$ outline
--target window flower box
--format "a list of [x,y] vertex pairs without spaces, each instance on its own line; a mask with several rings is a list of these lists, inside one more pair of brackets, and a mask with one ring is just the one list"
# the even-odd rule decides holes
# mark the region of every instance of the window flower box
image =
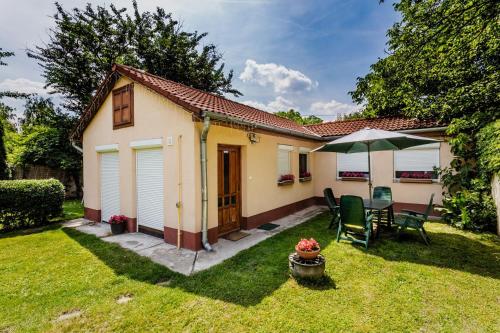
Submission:
[[295,178],[293,174],[289,174],[285,175],[281,175],[278,180],[277,182],[278,186],[290,185],[294,183],[295,179]]
[[303,172],[305,173],[301,173],[299,177],[299,182],[308,182],[312,180],[312,177],[310,172]]
[[353,181],[364,182],[368,181],[368,179],[364,177],[341,177],[340,179],[343,181]]
[[343,180],[344,181],[357,181],[364,182],[368,180],[368,173],[366,172],[359,172],[341,171],[343,172],[339,172],[339,179]]
[[433,180],[437,179],[437,175],[436,172],[426,171],[405,171],[401,172],[396,172],[396,178],[398,178],[401,183],[431,183],[434,181]]
[[433,180],[432,179],[428,179],[410,178],[401,178],[399,179],[400,183],[424,183],[429,184],[433,182]]

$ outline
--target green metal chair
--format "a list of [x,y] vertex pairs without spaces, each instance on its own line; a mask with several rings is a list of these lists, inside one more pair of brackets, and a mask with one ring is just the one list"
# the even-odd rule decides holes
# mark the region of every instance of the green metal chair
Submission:
[[332,216],[332,218],[328,228],[330,229],[334,226],[338,226],[338,225],[340,218],[340,206],[338,205],[332,190],[331,188],[325,188],[323,192],[328,207]]
[[[347,195],[343,195],[340,199],[340,221],[337,236],[337,243],[342,239],[361,244],[363,244],[367,250],[372,228],[372,215],[366,212],[362,198],[357,196]],[[365,238],[363,239],[359,239],[351,236],[353,235],[359,235]],[[344,236],[341,236],[343,232]]]
[[430,239],[426,232],[424,228],[424,224],[427,220],[429,215],[433,208],[433,202],[434,194],[432,194],[428,205],[424,213],[422,213],[410,210],[401,210],[405,213],[396,214],[395,222],[398,227],[397,234],[398,239],[400,234],[400,232],[406,229],[413,229],[418,230],[426,245],[430,245]]
[[[385,200],[392,201],[392,191],[390,187],[384,186],[376,186],[378,187],[374,187],[372,198],[375,199]],[[383,212],[381,217],[381,221],[389,226],[390,226],[392,220],[393,222],[394,220],[394,215],[393,206],[392,206],[386,211],[388,212]]]

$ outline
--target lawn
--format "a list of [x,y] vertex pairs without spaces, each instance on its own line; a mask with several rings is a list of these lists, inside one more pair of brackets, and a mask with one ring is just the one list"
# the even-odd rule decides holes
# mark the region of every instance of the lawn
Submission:
[[[424,246],[415,233],[398,242],[385,236],[366,251],[361,246],[334,242],[334,231],[327,230],[328,216],[321,215],[301,225],[283,232],[245,251],[213,268],[190,277],[180,275],[120,247],[74,230],[51,225],[39,233],[24,234],[20,232],[3,235],[0,239],[0,330],[20,332],[33,331],[119,331],[204,332],[211,331],[238,332],[242,331],[295,332],[367,331],[446,332],[500,332],[500,242],[495,235],[481,235],[460,231],[440,223],[428,223],[428,232],[434,243],[429,247]],[[300,237],[315,237],[322,245],[327,262],[327,279],[320,285],[299,284],[287,273],[287,255]],[[131,301],[121,304],[116,302],[121,295],[131,295]],[[56,320],[65,313],[80,315],[66,320]]]

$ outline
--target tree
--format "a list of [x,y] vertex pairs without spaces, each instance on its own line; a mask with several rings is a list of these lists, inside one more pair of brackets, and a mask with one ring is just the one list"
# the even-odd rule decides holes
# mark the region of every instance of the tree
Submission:
[[[369,73],[362,78],[358,78],[356,88],[351,94],[355,102],[366,104],[364,112],[367,116],[388,116],[401,115],[411,117],[437,119],[449,125],[447,133],[451,136],[450,142],[455,156],[450,169],[443,171],[443,179],[451,195],[457,195],[464,190],[481,192],[480,197],[489,191],[488,185],[481,181],[477,162],[481,151],[477,149],[477,137],[480,130],[500,116],[500,41],[500,26],[498,22],[500,18],[500,2],[493,0],[464,1],[460,0],[402,0],[393,7],[401,14],[401,21],[394,24],[388,32],[388,43],[389,55],[373,64]],[[477,225],[485,222],[477,218]]]
[[60,4],[56,3],[55,26],[50,32],[50,41],[46,44],[27,51],[28,56],[36,59],[43,70],[46,85],[65,97],[65,107],[79,115],[83,112],[99,84],[111,69],[113,63],[119,63],[133,66],[147,71],[153,74],[213,93],[220,94],[227,93],[239,96],[240,92],[232,88],[233,70],[225,74],[221,54],[213,44],[201,45],[207,34],[195,32],[191,33],[182,30],[182,26],[161,8],[157,8],[154,13],[139,12],[136,0],[133,0],[133,16],[128,14],[126,8],[118,9],[112,4],[109,9],[99,6],[94,9],[90,3],[83,9],[76,9],[67,12]]
[[68,138],[76,122],[77,117],[68,114],[55,107],[50,99],[35,96],[28,99],[25,106],[24,117],[21,122],[21,132],[19,142],[19,148],[16,155],[15,162],[19,166],[37,165],[41,165],[66,171],[73,179],[77,188],[78,196],[81,192],[80,174],[82,166],[82,159],[81,154],[72,147]]
[[6,152],[4,141],[4,125],[3,121],[0,121],[0,180],[5,179],[7,179],[9,175],[8,170]]
[[[29,96],[26,94],[13,91],[0,91],[0,98],[5,97],[18,98],[25,97]],[[14,52],[9,51],[5,51],[4,52],[2,48],[0,48],[0,66],[7,66],[7,63],[2,60],[2,59],[14,56]]]
[[281,111],[274,113],[275,115],[292,120],[301,125],[305,125],[322,123],[323,121],[322,119],[318,117],[313,115],[307,116],[301,116],[300,112],[293,110],[295,109],[291,109],[288,111]]

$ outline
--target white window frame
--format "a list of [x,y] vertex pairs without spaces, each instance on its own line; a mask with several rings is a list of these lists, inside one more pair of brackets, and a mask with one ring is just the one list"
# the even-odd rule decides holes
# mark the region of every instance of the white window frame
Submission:
[[[368,153],[366,152],[362,152],[358,153],[352,153],[348,154],[342,153],[336,153],[336,179],[341,181],[343,177],[340,176],[340,171],[349,172],[362,172],[366,174],[368,174],[369,170],[368,165]],[[362,166],[356,167],[361,170],[341,170],[341,166],[340,163],[343,158],[342,156],[345,156],[347,158],[351,157],[352,158],[359,158],[366,159],[366,166]],[[368,175],[363,176],[365,177],[360,177],[358,178],[363,178],[368,180]],[[372,162],[372,166],[373,168],[373,164]]]
[[[277,179],[279,180],[280,176],[284,175],[293,174],[292,169],[292,153],[294,149],[293,146],[280,144],[277,148]],[[288,157],[288,171],[284,173],[283,173],[281,168],[280,165],[280,154],[287,155]]]
[[[402,150],[393,152],[393,176],[395,181],[399,181],[402,177],[397,177],[397,172],[412,171],[422,172],[425,171],[433,171],[433,169],[430,169],[429,162],[434,161],[433,165],[438,168],[439,168],[441,164],[440,155],[440,149],[441,147],[439,142],[407,148]],[[405,162],[400,159],[402,159],[409,154],[413,153],[424,152],[425,154],[418,158],[414,158],[413,161],[411,160]],[[431,180],[433,182],[440,182],[439,177]],[[410,166],[407,167],[402,166],[400,165],[405,163]],[[398,170],[401,169],[408,169],[408,167],[415,170]],[[418,165],[421,161],[423,165]],[[420,177],[415,179],[421,179]]]

